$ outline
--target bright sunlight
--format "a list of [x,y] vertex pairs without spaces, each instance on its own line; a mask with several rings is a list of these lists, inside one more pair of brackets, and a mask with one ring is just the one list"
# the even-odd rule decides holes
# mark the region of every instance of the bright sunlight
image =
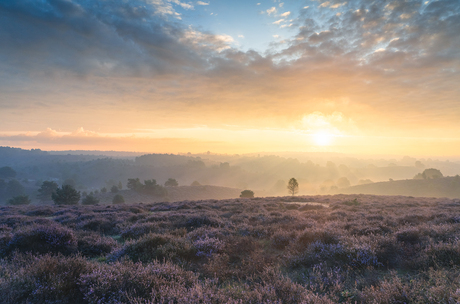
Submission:
[[327,146],[331,144],[333,139],[333,135],[326,131],[319,131],[311,135],[315,144],[319,146]]

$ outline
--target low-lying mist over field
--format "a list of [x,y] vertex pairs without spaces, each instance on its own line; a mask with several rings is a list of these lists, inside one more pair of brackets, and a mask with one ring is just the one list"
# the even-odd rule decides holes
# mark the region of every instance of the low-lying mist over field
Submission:
[[[299,185],[299,194],[307,195],[344,193],[446,197],[460,198],[460,162],[445,160],[419,159],[406,156],[392,159],[366,159],[339,154],[303,153],[282,153],[278,155],[263,153],[243,155],[214,154],[210,152],[202,154],[144,154],[91,151],[76,151],[58,152],[0,147],[0,202],[4,204],[13,197],[26,194],[34,204],[51,203],[51,197],[40,197],[39,190],[46,181],[55,183],[59,186],[69,184],[84,195],[91,193],[103,202],[110,203],[115,192],[120,191],[133,202],[141,202],[147,200],[221,199],[238,197],[243,190],[251,190],[258,196],[283,196],[288,194],[287,183],[291,178],[295,178]],[[162,188],[169,179],[174,179],[178,184],[167,185],[161,195],[141,193],[132,187],[128,187],[128,179],[139,179],[140,184],[152,179]]]

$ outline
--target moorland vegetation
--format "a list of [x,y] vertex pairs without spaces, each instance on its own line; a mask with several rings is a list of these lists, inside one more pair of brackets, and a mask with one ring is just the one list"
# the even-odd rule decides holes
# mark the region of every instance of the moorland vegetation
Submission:
[[0,206],[0,303],[457,303],[460,299],[460,201],[451,199],[361,195],[335,195],[331,196],[313,196],[250,198],[215,200],[106,205]]

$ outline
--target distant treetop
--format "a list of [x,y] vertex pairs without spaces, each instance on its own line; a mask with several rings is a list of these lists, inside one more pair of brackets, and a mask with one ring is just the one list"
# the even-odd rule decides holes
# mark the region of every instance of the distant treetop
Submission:
[[16,177],[16,171],[11,168],[12,167],[6,166],[0,168],[0,178],[12,178]]

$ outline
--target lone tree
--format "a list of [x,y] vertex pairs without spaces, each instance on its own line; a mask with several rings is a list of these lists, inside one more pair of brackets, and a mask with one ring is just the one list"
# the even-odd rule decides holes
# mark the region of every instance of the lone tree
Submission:
[[443,175],[440,170],[433,168],[428,168],[430,169],[425,169],[422,174],[423,178],[426,179],[433,179],[442,178],[443,176]]
[[80,199],[80,193],[71,186],[69,185],[64,185],[60,188],[57,188],[55,192],[52,193],[52,199],[56,205],[77,205]]
[[254,192],[250,190],[245,190],[241,192],[240,197],[243,198],[254,198]]
[[299,186],[297,180],[295,178],[291,178],[288,183],[288,184],[287,188],[289,192],[293,197],[297,192],[298,194]]

